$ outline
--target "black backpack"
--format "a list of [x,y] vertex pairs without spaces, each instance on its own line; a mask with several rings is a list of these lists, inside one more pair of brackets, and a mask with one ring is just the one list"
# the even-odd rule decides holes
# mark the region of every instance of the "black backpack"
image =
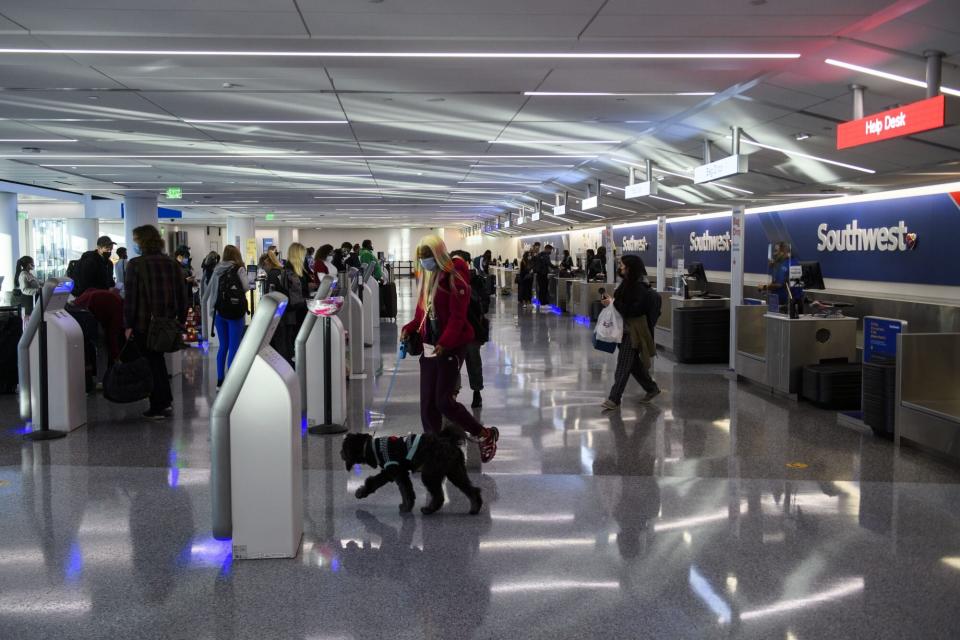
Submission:
[[472,285],[471,290],[471,295],[467,311],[467,319],[474,330],[476,343],[485,344],[489,339],[489,321],[485,316],[484,306],[482,300],[484,296],[481,292],[482,290]]
[[79,259],[75,259],[70,261],[69,262],[66,271],[66,277],[71,278],[75,283],[79,274]]
[[247,311],[247,301],[246,292],[238,275],[240,267],[226,271],[219,276],[217,298],[214,308],[223,318],[233,320],[243,318]]

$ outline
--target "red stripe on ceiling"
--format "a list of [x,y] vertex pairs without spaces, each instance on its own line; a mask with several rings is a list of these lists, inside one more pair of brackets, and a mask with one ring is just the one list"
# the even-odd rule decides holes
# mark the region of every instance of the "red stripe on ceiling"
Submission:
[[834,36],[851,36],[858,33],[869,32],[887,23],[912,12],[927,4],[929,4],[930,0],[899,0],[885,8],[837,32]]

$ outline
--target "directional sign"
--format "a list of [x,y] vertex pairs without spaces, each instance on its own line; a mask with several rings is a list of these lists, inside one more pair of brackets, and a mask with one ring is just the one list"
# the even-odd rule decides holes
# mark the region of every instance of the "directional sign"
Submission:
[[837,149],[843,149],[895,138],[943,127],[946,121],[946,103],[944,94],[875,114],[859,119],[840,124],[837,128]]

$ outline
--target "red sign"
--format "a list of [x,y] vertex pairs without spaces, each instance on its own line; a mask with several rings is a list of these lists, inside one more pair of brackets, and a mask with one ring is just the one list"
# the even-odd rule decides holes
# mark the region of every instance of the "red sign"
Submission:
[[840,124],[837,129],[837,149],[843,149],[904,136],[945,126],[945,114],[946,104],[944,94],[931,98],[848,122]]

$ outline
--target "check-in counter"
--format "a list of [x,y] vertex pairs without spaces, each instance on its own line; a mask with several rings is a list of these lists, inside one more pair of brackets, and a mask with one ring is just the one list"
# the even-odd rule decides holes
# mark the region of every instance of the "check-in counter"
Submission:
[[895,437],[898,444],[903,439],[960,462],[960,333],[908,333],[899,335],[897,353],[897,387]]
[[764,385],[768,385],[767,368],[767,320],[765,316],[768,312],[767,307],[758,305],[738,305],[736,311],[737,325],[736,329],[737,343],[737,351],[735,361],[736,374],[757,383]]
[[680,362],[724,362],[729,360],[728,348],[729,344],[729,298],[687,298],[677,295],[673,295],[669,298],[671,319],[671,342],[669,347]]
[[564,312],[569,313],[571,309],[572,284],[579,281],[577,278],[563,278],[557,277],[555,302],[558,308]]
[[768,312],[764,315],[766,326],[767,383],[773,389],[784,394],[798,394],[801,386],[803,367],[832,360],[855,362],[857,357],[856,337],[857,333],[857,318],[835,317],[828,318],[809,316],[791,319],[788,315]]
[[602,282],[588,282],[581,280],[575,280],[571,282],[570,291],[570,307],[572,315],[589,317],[591,303],[600,299],[600,289],[605,289],[608,294],[612,295],[616,285]]
[[671,302],[674,292],[670,290],[657,292],[661,299],[661,314],[655,327],[654,338],[656,345],[668,350],[672,351],[673,345],[672,322],[672,311]]

